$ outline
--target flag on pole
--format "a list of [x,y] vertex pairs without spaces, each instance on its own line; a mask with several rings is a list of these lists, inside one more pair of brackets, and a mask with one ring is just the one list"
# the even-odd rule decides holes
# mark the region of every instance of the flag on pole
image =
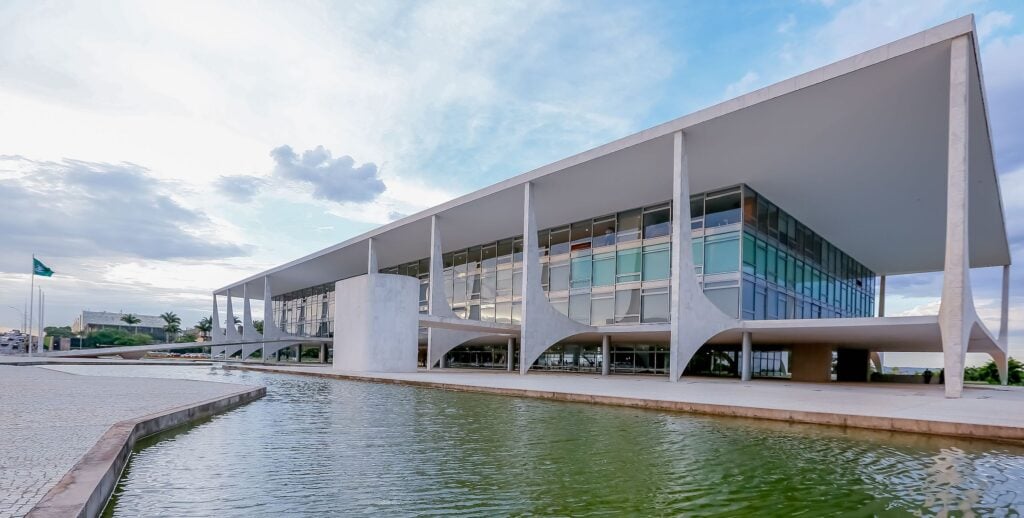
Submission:
[[39,260],[33,257],[33,271],[34,275],[46,277],[50,277],[54,274],[53,270],[52,270]]

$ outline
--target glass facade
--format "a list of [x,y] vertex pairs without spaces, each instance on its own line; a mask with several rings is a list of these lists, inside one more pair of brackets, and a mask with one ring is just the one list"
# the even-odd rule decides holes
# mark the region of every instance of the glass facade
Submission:
[[274,325],[284,331],[298,336],[321,337],[333,337],[334,293],[334,283],[325,284],[288,293],[272,298],[274,321]]
[[839,318],[846,317],[868,317],[874,315],[875,273],[837,248],[765,198],[748,188],[744,188],[743,205],[743,231],[742,254],[743,258],[741,319]]
[[[744,319],[837,318],[873,316],[875,274],[751,188],[742,185],[690,197],[691,247],[696,273],[706,296],[728,315]],[[665,202],[544,229],[538,232],[542,287],[553,307],[575,321],[592,325],[664,323],[670,319],[671,237],[672,205]],[[510,237],[443,254],[444,278],[449,306],[461,318],[511,324],[520,323],[523,246],[522,235]],[[333,336],[333,283],[274,297],[275,324],[294,334],[316,336]],[[666,367],[667,345],[615,345],[610,370],[622,372],[662,372]],[[558,344],[539,359],[536,368],[585,371],[600,370],[599,347],[585,345]],[[504,367],[507,360],[504,345],[461,347],[449,355],[449,365]],[[426,313],[429,290],[429,258],[381,269],[381,273],[407,275],[420,279],[420,312]],[[772,359],[773,366],[785,360]],[[776,366],[764,372],[778,372]]]

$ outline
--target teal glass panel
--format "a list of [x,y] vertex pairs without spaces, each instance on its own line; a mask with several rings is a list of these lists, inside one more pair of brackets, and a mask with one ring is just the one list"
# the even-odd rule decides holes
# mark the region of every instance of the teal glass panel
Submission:
[[759,240],[756,241],[755,256],[755,275],[760,278],[765,278],[766,274],[767,257],[766,252],[766,242]]
[[744,232],[743,239],[743,272],[753,275],[755,271],[755,242],[754,237],[750,234]]
[[614,251],[607,253],[593,255],[593,269],[592,282],[593,286],[606,286],[615,284],[615,265],[616,261]]
[[641,248],[632,248],[634,249],[621,250],[617,251],[616,264],[617,282],[630,282],[640,280],[641,266]]
[[592,263],[590,255],[585,257],[578,257],[571,260],[571,288],[585,288],[591,286],[592,274]]
[[668,244],[652,245],[643,248],[643,280],[653,280],[666,279],[670,277],[671,250]]
[[733,272],[738,271],[739,265],[739,232],[730,232],[730,233],[711,236],[706,237],[705,244],[705,257],[704,274],[711,274]]

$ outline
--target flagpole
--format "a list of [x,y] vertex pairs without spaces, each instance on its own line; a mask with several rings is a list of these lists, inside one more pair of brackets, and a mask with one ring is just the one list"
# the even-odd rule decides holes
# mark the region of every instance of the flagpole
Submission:
[[42,356],[42,335],[43,313],[43,299],[42,301],[43,294],[41,286],[37,290],[38,296],[38,317],[36,325],[37,329],[37,335],[38,339],[37,346],[37,352]]
[[30,290],[29,315],[27,334],[28,332],[27,351],[29,356],[32,356],[32,334],[33,320],[34,294],[35,290],[34,285],[35,259],[34,252],[32,256],[33,261],[31,277]]
[[38,325],[39,331],[39,340],[38,351],[42,356],[45,352],[44,333],[45,303],[45,295],[40,286],[39,291],[40,298],[39,319]]

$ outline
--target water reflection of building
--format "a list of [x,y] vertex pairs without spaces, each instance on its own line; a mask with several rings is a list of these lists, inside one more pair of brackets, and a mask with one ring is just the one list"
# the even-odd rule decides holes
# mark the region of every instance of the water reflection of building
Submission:
[[[332,343],[338,368],[379,370],[415,368],[417,335],[423,365],[436,366],[662,374],[674,380],[684,373],[790,377],[801,380],[866,380],[881,351],[945,351],[948,395],[959,396],[965,352],[987,352],[1005,369],[1007,308],[1004,295],[1001,337],[994,337],[977,317],[969,290],[969,268],[1003,266],[1005,285],[1010,259],[977,56],[973,18],[966,17],[534,170],[215,291],[229,304],[234,297],[263,298],[270,339],[320,338]],[[883,314],[886,276],[937,271],[945,274],[941,314],[922,317],[887,317]]]

